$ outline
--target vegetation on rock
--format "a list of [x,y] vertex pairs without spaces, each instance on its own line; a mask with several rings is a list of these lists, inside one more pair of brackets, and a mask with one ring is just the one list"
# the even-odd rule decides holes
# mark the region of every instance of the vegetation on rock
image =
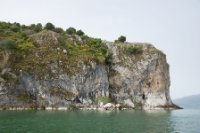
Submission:
[[108,97],[104,96],[100,97],[99,96],[96,100],[95,98],[95,103],[98,104],[102,103],[106,104],[107,103],[111,103],[112,101],[112,99]]
[[116,42],[120,42],[124,43],[126,41],[126,37],[125,36],[121,36],[117,39],[119,40],[116,40]]
[[65,31],[61,28],[57,28],[51,23],[47,23],[43,29],[40,23],[36,24],[32,24],[29,26],[21,25],[17,23],[13,23],[0,22],[0,50],[2,51],[6,50],[11,52],[12,59],[13,71],[25,71],[29,73],[38,75],[40,78],[45,73],[49,73],[50,77],[54,75],[49,66],[53,63],[55,63],[65,71],[70,74],[74,75],[73,74],[78,71],[79,67],[70,67],[73,66],[77,66],[77,64],[90,64],[91,61],[95,62],[98,64],[103,64],[107,65],[112,64],[112,52],[108,50],[107,46],[105,44],[102,40],[98,38],[94,38],[86,36],[84,32],[81,30],[76,31],[76,28],[70,27]]
[[54,30],[55,28],[55,26],[51,23],[47,23],[44,28],[48,30]]
[[82,36],[84,35],[84,32],[82,30],[78,30],[76,33],[77,35]]
[[127,54],[131,54],[135,55],[143,53],[142,52],[142,47],[136,46],[135,46],[129,45],[131,46],[126,46],[125,49],[125,53]]
[[66,31],[67,34],[72,35],[76,33],[76,29],[72,27],[69,27]]

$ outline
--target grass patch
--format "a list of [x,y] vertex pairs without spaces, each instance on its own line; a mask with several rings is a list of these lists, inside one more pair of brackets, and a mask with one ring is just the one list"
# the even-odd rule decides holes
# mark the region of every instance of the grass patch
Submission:
[[142,47],[138,46],[134,46],[130,45],[128,46],[127,46],[124,48],[124,52],[127,54],[131,55],[135,55],[142,54],[142,51],[143,53]]
[[100,97],[99,97],[95,99],[95,104],[98,104],[102,102],[102,103],[106,104],[107,103],[111,103],[112,101],[112,99],[108,97],[104,96]]

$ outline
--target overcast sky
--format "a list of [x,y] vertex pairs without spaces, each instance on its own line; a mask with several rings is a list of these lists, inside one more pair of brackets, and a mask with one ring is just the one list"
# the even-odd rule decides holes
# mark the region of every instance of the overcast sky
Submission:
[[43,25],[50,21],[57,26],[65,29],[70,26],[83,30],[87,34],[94,37],[99,37],[105,40],[114,41],[119,35],[124,35],[127,37],[127,41],[132,42],[148,42],[154,44],[154,46],[166,53],[168,62],[170,64],[171,86],[170,88],[172,99],[189,95],[200,94],[200,0],[0,0],[0,21],[17,22],[28,25],[34,23],[42,23]]

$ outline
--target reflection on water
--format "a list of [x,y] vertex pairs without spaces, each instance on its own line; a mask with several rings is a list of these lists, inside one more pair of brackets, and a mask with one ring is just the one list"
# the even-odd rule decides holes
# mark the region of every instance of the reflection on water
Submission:
[[199,127],[200,123],[200,110],[174,110],[170,111],[160,110],[154,110],[142,111],[136,110],[134,111],[125,111],[107,112],[85,111],[77,111],[73,112],[63,111],[4,111],[0,112],[0,133],[16,132],[17,133],[25,132],[36,133],[64,133],[62,132],[71,133],[135,133],[195,133],[199,133],[200,129]]

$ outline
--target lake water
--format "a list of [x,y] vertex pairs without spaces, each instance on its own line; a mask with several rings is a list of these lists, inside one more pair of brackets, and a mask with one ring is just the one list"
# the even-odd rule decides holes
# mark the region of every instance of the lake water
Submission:
[[159,110],[143,111],[139,110],[133,111],[124,111],[108,112],[86,111],[0,111],[0,133],[200,133],[200,110],[185,110],[175,110],[169,111]]

